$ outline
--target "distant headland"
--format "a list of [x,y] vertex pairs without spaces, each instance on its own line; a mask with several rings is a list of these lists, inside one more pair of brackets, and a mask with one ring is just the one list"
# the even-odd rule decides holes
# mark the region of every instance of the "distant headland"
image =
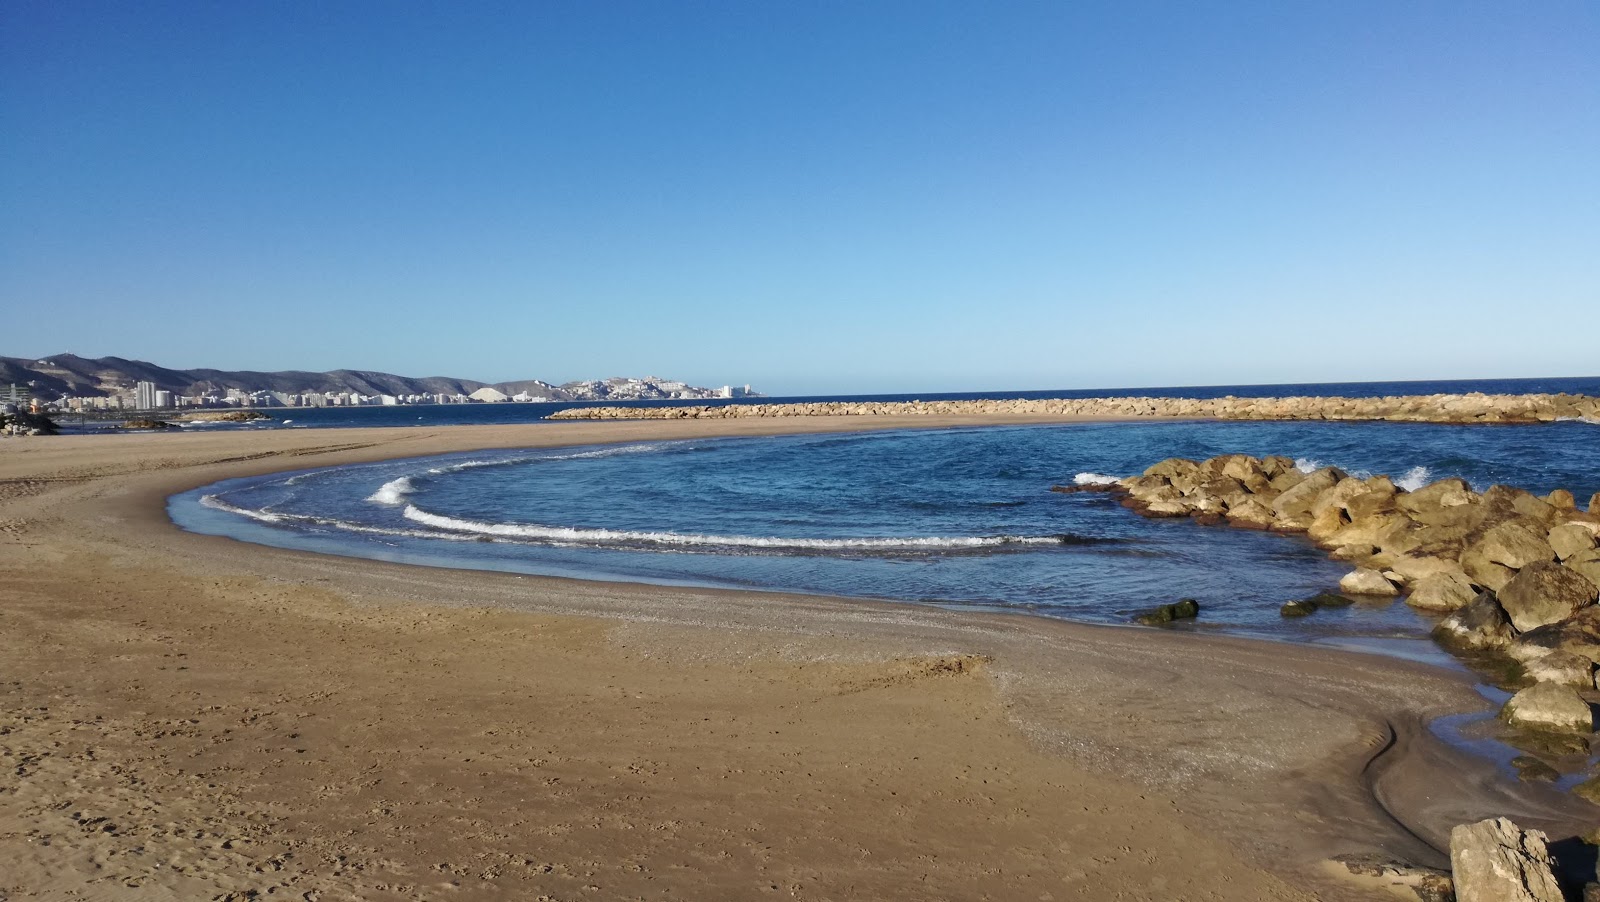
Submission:
[[0,357],[0,402],[62,410],[158,409],[180,407],[304,407],[491,402],[630,401],[759,397],[749,386],[702,387],[654,376],[641,378],[618,377],[553,384],[536,379],[494,383],[448,377],[409,377],[379,372],[342,369],[328,372],[285,371],[267,372],[203,369],[179,370],[121,357],[84,358],[69,353],[32,359]]

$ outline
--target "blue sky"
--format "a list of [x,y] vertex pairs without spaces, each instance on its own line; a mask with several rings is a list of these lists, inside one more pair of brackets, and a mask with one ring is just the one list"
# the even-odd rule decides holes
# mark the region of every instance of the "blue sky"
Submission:
[[0,355],[116,354],[182,367],[319,370],[346,367],[495,380],[653,374],[795,394],[1600,374],[1600,6],[1592,2],[1080,3],[795,2],[131,3],[7,0],[0,24]]

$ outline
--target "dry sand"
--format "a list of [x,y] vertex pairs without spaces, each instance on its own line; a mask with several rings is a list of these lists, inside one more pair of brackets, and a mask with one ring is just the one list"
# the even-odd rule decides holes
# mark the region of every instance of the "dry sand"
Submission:
[[1499,813],[1566,837],[1590,808],[1543,788],[1516,786],[1429,737],[1424,717],[1484,706],[1465,678],[1436,669],[1336,650],[839,599],[638,586],[423,568],[289,552],[180,532],[163,514],[168,494],[230,476],[459,450],[697,436],[950,425],[974,420],[916,418],[707,421],[35,438],[0,442],[0,899],[303,899],[1358,899],[1377,891],[1328,877],[1326,855],[1371,850],[1434,866],[1453,823]]

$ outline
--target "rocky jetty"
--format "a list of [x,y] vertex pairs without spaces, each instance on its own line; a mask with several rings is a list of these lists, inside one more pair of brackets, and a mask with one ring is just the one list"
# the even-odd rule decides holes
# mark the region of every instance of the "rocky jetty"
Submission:
[[58,425],[46,416],[23,411],[8,413],[0,413],[0,436],[23,436],[56,435],[59,431]]
[[1572,493],[1561,489],[1542,497],[1500,484],[1478,493],[1462,480],[1448,477],[1408,492],[1386,476],[1356,477],[1332,466],[1303,472],[1287,456],[1223,455],[1203,461],[1171,458],[1103,489],[1123,495],[1122,504],[1149,517],[1183,517],[1244,528],[1302,534],[1353,569],[1340,582],[1340,594],[1284,603],[1281,613],[1287,617],[1311,616],[1332,599],[1402,597],[1413,607],[1442,616],[1433,634],[1445,646],[1494,659],[1524,687],[1506,703],[1501,715],[1508,725],[1558,755],[1589,748],[1595,725],[1590,706],[1600,700],[1596,677],[1600,652],[1600,492],[1581,510]]
[[551,415],[550,419],[714,419],[764,417],[986,415],[1127,418],[1147,417],[1200,419],[1390,421],[1464,424],[1549,422],[1565,419],[1600,420],[1600,397],[1559,394],[1495,395],[1471,393],[1367,398],[1323,397],[1181,399],[1132,397],[1034,400],[1025,399],[950,401],[784,403],[642,408],[634,407],[602,407],[562,410]]
[[243,409],[241,410],[207,411],[198,411],[186,413],[177,418],[184,421],[199,422],[245,422],[270,418],[267,414],[254,410]]

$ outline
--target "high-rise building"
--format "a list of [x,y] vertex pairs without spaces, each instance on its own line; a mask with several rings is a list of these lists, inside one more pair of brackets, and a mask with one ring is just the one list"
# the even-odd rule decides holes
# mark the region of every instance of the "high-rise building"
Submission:
[[146,381],[137,382],[135,393],[135,408],[141,410],[149,410],[157,407],[157,389],[155,383]]

